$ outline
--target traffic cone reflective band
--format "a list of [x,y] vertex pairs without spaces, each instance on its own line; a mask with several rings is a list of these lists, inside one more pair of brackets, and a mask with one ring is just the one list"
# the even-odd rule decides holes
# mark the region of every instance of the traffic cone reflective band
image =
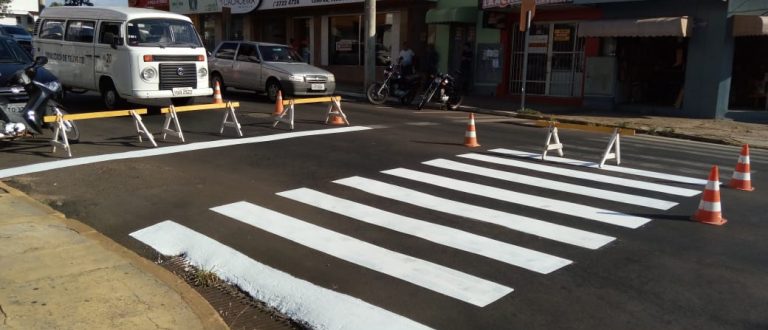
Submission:
[[280,90],[278,90],[277,93],[275,107],[274,111],[272,115],[275,116],[280,116],[283,112],[284,111],[282,94]]
[[470,113],[469,119],[469,123],[465,134],[465,140],[464,145],[467,147],[478,147],[480,146],[477,141],[475,126],[474,113]]
[[729,187],[736,189],[748,191],[753,191],[754,189],[751,184],[750,168],[749,151],[749,146],[745,144],[742,148],[739,158],[731,179],[729,183]]
[[220,83],[217,81],[216,80],[214,91],[213,100],[213,104],[223,104],[224,102],[222,98],[220,87]]
[[697,211],[692,218],[693,220],[707,224],[718,225],[722,225],[728,221],[722,217],[721,210],[718,167],[714,165],[711,171]]

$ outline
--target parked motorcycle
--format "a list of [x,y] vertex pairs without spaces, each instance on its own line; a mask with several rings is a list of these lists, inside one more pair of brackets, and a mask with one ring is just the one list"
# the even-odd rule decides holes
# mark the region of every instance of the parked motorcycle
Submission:
[[455,75],[445,74],[438,73],[432,77],[429,85],[425,91],[417,107],[420,110],[430,101],[434,98],[441,103],[441,108],[446,108],[452,110],[456,110],[460,105],[463,99],[460,91],[458,78],[459,72]]
[[[47,128],[53,130],[54,126],[43,122],[43,117],[49,115],[66,114],[65,109],[54,99],[57,94],[61,92],[61,85],[57,83],[53,86],[44,84],[34,80],[37,70],[47,63],[47,57],[38,57],[30,65],[16,72],[10,82],[13,86],[3,88],[13,95],[20,95],[27,94],[28,100],[26,104],[18,104],[10,103],[7,96],[0,95],[0,136],[1,140],[20,138],[28,134],[35,135],[42,134],[43,129]],[[79,139],[79,130],[73,121],[64,121],[64,130],[70,143],[76,143]]]
[[384,70],[384,81],[372,83],[367,89],[366,94],[370,103],[378,105],[383,104],[391,94],[399,99],[402,105],[409,105],[414,99],[421,84],[421,75],[416,74],[405,76],[400,72],[400,66],[391,64]]

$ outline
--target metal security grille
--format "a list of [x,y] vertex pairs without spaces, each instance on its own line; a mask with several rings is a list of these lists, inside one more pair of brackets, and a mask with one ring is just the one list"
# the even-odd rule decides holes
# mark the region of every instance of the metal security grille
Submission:
[[[584,38],[577,38],[577,31],[578,25],[573,23],[540,23],[532,24],[529,39],[529,48],[526,93],[530,95],[538,95],[572,97],[581,97],[584,66]],[[511,94],[520,94],[522,88],[524,44],[525,35],[515,25],[512,43],[513,47],[511,66]]]
[[160,78],[160,82],[159,86],[160,90],[170,90],[177,87],[188,87],[197,88],[197,79],[196,64],[159,64]]

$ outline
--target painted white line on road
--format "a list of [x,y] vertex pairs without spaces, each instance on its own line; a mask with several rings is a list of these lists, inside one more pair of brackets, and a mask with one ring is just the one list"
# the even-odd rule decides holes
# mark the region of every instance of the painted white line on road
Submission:
[[371,269],[477,306],[483,307],[510,293],[513,289],[443,266],[386,249],[297,219],[247,202],[238,202],[212,208],[211,210],[263,230],[340,259]]
[[574,170],[545,165],[537,163],[521,161],[505,158],[472,153],[457,156],[464,158],[521,168],[545,173],[571,177],[581,179],[622,186],[645,190],[654,191],[681,196],[690,197],[698,195],[702,191],[635,180],[593,173]]
[[200,150],[266,142],[302,137],[343,133],[362,131],[371,129],[370,127],[360,126],[355,126],[351,127],[346,127],[316,130],[284,133],[263,136],[202,142],[125,152],[61,160],[16,167],[0,170],[0,178],[4,178],[21,175],[63,168],[109,161],[127,159],[147,157],[179,153]]
[[408,122],[410,123],[406,123],[406,125],[417,126],[435,126],[440,125],[440,123],[432,122]]
[[383,182],[355,176],[334,181],[336,183],[361,190],[369,193],[425,208],[497,225],[514,230],[564,243],[591,249],[598,249],[616,238],[608,236],[559,225],[535,219],[468,204],[438,197]]
[[313,329],[431,329],[421,324],[353,297],[335,292],[302,280],[258,262],[239,252],[217,241],[172,221],[168,220],[132,233],[129,235],[167,256],[184,255],[190,264],[200,269],[211,270],[219,277],[249,293],[254,298],[298,321],[305,322]]
[[483,256],[540,273],[547,274],[572,263],[572,261],[488,238],[452,228],[396,214],[306,188],[301,188],[294,190],[278,193],[278,195],[361,221],[417,237],[446,246]]
[[436,159],[422,163],[430,166],[484,176],[506,181],[518,183],[543,188],[587,196],[595,198],[628,204],[663,210],[667,210],[677,205],[679,203],[657,199],[589,187],[541,178],[476,166],[444,159]]
[[[664,180],[705,186],[708,181],[689,177],[680,176],[657,172],[615,166],[606,164],[602,168],[602,170],[610,171],[659,179]],[[550,156],[548,156],[546,161],[551,162],[591,168],[599,168],[599,164],[594,162],[576,160],[572,159]],[[527,152],[500,148],[489,150],[491,152],[525,158],[534,159],[540,159],[541,154]]]
[[637,228],[651,221],[650,219],[584,205],[531,195],[455,179],[402,168],[398,168],[381,172],[384,173],[445,188],[495,199],[503,201],[573,216],[628,228]]

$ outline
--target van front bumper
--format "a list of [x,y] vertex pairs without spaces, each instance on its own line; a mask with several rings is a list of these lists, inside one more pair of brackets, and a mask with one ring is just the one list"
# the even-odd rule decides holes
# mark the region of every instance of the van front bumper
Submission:
[[213,92],[213,88],[200,88],[198,89],[193,89],[191,94],[174,96],[173,91],[169,90],[154,90],[150,91],[144,90],[133,90],[133,95],[129,96],[131,97],[141,99],[169,98],[180,97],[212,96]]

